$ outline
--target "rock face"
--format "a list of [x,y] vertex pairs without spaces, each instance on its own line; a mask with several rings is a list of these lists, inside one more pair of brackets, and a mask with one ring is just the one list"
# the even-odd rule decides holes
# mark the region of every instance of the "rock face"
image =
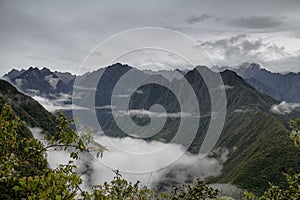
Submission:
[[75,76],[69,73],[52,72],[46,68],[40,69],[31,67],[27,70],[23,70],[19,71],[14,69],[8,73],[3,76],[16,86],[21,90],[29,94],[35,95],[34,94],[48,97],[57,95],[61,93],[65,93],[70,94],[72,93],[73,84],[75,79]]

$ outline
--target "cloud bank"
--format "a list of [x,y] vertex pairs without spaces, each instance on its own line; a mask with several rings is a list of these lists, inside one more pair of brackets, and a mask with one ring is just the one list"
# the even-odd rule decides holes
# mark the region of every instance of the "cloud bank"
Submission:
[[300,103],[290,103],[283,101],[280,104],[276,105],[272,105],[271,109],[271,113],[272,111],[273,113],[282,115],[289,114],[294,110],[295,110],[295,109],[300,107]]
[[[181,184],[186,182],[190,182],[199,177],[203,179],[211,176],[215,176],[221,174],[222,164],[227,160],[228,150],[222,149],[217,152],[219,158],[200,157],[196,155],[185,152],[181,146],[176,144],[167,144],[157,141],[147,142],[143,140],[130,138],[112,138],[104,136],[95,136],[95,141],[107,146],[109,150],[105,152],[103,158],[97,158],[90,154],[82,153],[79,160],[75,162],[78,171],[84,180],[83,187],[89,189],[91,185],[102,184],[106,181],[111,181],[114,176],[113,170],[119,170],[124,178],[132,182],[139,180],[141,184],[150,186],[151,188],[155,188],[163,182],[170,182],[171,179],[173,184]],[[67,164],[69,159],[69,153],[64,151],[58,151],[51,148],[47,153],[47,157],[50,167],[54,168],[61,164]],[[41,140],[43,137],[40,133],[41,130],[37,128],[31,129],[34,137]],[[153,152],[159,151],[163,148],[168,149],[159,154],[159,156],[154,156]],[[177,160],[166,167],[163,167],[173,158]],[[141,171],[150,169],[157,169],[157,170],[141,173],[134,173]],[[165,185],[162,189],[166,190],[170,189],[173,185]],[[183,155],[177,158],[178,155]]]
[[74,109],[79,110],[86,110],[86,108],[75,105],[76,104],[66,103],[67,102],[71,102],[71,96],[66,94],[60,94],[60,96],[56,97],[54,98],[56,99],[51,99],[45,98],[41,96],[36,95],[32,96],[32,98],[39,102],[45,109],[52,113],[58,110],[70,110]]

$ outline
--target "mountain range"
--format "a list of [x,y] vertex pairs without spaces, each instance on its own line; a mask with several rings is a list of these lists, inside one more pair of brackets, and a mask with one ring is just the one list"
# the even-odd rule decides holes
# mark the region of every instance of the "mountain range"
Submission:
[[[224,164],[221,176],[209,178],[209,182],[231,183],[259,194],[266,189],[269,182],[284,185],[284,180],[281,173],[290,168],[297,169],[300,164],[300,153],[289,138],[288,131],[288,120],[300,115],[297,109],[283,115],[278,115],[271,111],[272,106],[279,104],[281,100],[297,101],[299,80],[297,83],[299,74],[278,74],[266,71],[256,64],[252,64],[233,69],[223,66],[220,74],[224,83],[224,88],[226,93],[227,105],[225,124],[220,137],[214,149],[224,148],[229,150],[228,158]],[[135,110],[138,115],[130,115],[135,123],[141,125],[148,125],[151,121],[148,115],[143,114],[144,110],[149,111],[150,107],[155,104],[162,105],[168,113],[173,114],[168,116],[162,130],[156,135],[146,138],[146,140],[157,140],[170,143],[182,119],[175,116],[180,110],[180,104],[173,92],[161,84],[173,87],[175,92],[179,93],[187,88],[182,88],[180,83],[181,78],[185,78],[195,93],[201,113],[198,131],[188,150],[192,153],[198,153],[208,127],[214,116],[212,112],[209,87],[205,82],[199,71],[204,70],[208,75],[215,76],[214,72],[204,66],[199,66],[192,70],[182,73],[178,76],[171,78],[154,73],[141,71],[130,66],[118,63],[77,77],[68,73],[52,72],[46,69],[31,68],[19,71],[14,70],[3,76],[24,92],[31,95],[39,95],[52,99],[61,94],[72,94],[74,86],[76,92],[84,90],[83,94],[75,94],[81,96],[76,101],[78,107],[82,107],[91,97],[95,97],[95,105],[97,118],[104,134],[115,137],[125,137],[130,136],[118,126],[112,115],[111,99],[116,95],[114,89],[120,79],[129,72],[133,76],[118,88],[117,94],[119,99],[123,98],[132,93],[129,104],[130,109]],[[16,111],[23,103],[23,99],[16,102],[7,89],[0,93],[7,102],[12,102]],[[48,117],[36,119],[48,123],[53,119],[38,105],[31,105],[43,116]],[[288,77],[294,77],[288,86],[281,85]],[[135,82],[148,83],[137,88],[133,88]],[[2,81],[3,88],[13,88],[9,83]],[[82,117],[90,111],[81,109]],[[31,116],[32,109],[23,111]],[[22,96],[18,91],[14,88],[14,93]],[[284,86],[290,92],[283,92]],[[185,97],[184,101],[189,102],[189,98]],[[20,111],[19,115],[26,115]],[[85,121],[89,123],[88,116]],[[272,85],[272,80],[277,87]],[[35,102],[31,99],[26,101]],[[178,71],[174,72],[178,75]]]
[[232,67],[220,67],[221,71],[228,69],[234,71],[239,75],[245,79],[245,81],[255,88],[259,91],[268,95],[280,101],[285,101],[293,103],[300,102],[300,73],[295,73],[291,72],[283,74],[279,73],[275,73],[267,70],[259,64],[255,63],[244,63],[240,65]]

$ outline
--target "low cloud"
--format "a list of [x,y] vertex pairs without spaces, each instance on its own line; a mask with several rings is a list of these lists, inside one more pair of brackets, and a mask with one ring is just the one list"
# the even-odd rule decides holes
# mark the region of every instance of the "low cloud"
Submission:
[[213,188],[217,189],[221,191],[222,196],[229,196],[235,199],[240,199],[242,194],[243,194],[243,190],[234,185],[230,184],[210,184],[209,186]]
[[71,109],[80,110],[85,110],[88,108],[81,107],[70,103],[71,100],[69,95],[65,94],[61,94],[60,96],[56,97],[54,98],[56,99],[51,99],[45,98],[41,96],[34,95],[32,98],[39,102],[44,108],[50,112],[54,112],[58,110],[73,110]]
[[221,87],[220,85],[218,89],[225,90],[233,89],[234,87],[235,86],[225,85],[221,85]]
[[23,79],[15,79],[15,83],[18,88],[21,88],[23,84]]
[[52,74],[51,74],[47,76],[45,76],[45,79],[53,89],[56,89],[58,83],[60,79],[58,78],[54,78]]
[[[129,181],[134,182],[138,180],[143,184],[155,188],[163,182],[170,180],[176,184],[181,184],[186,182],[190,182],[199,177],[203,179],[213,176],[218,176],[221,172],[223,162],[227,159],[228,151],[225,149],[219,150],[217,158],[202,157],[186,152],[179,144],[168,144],[156,141],[148,142],[140,139],[126,138],[112,138],[104,136],[95,136],[95,141],[108,147],[108,151],[104,152],[103,158],[97,158],[89,154],[81,154],[79,160],[75,162],[78,171],[84,180],[83,187],[89,189],[91,185],[102,184],[107,181],[111,181],[114,176],[113,170],[120,170],[123,177]],[[65,151],[57,151],[53,149],[47,152],[47,157],[50,167],[54,168],[61,164],[66,164],[69,159],[69,153]],[[31,129],[36,139],[43,139],[40,133],[40,129]],[[166,185],[163,189],[170,189]]]
[[172,113],[160,112],[155,112],[147,110],[139,109],[131,109],[133,110],[125,111],[121,111],[123,110],[117,111],[116,110],[116,114],[119,116],[130,116],[128,115],[135,117],[142,117],[140,118],[147,117],[153,117],[164,118],[168,117],[173,118],[190,117],[195,116],[191,113],[183,112]]
[[300,103],[290,103],[283,101],[280,104],[276,105],[272,105],[271,110],[273,113],[282,115],[289,114],[294,110],[299,107],[300,107]]

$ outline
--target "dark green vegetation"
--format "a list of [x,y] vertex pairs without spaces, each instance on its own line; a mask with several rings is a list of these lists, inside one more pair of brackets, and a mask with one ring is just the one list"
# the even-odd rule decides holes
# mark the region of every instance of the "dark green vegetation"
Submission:
[[[300,114],[295,112],[285,116],[281,116],[273,114],[270,109],[273,104],[278,104],[279,102],[268,96],[260,93],[248,84],[234,72],[226,70],[221,75],[226,86],[227,102],[227,111],[226,122],[221,136],[215,148],[226,148],[230,151],[228,158],[223,167],[222,174],[218,177],[213,177],[208,180],[210,182],[232,183],[257,194],[262,194],[269,186],[269,181],[281,188],[286,186],[286,180],[282,174],[290,169],[299,170],[300,162],[300,153],[289,138],[288,124],[288,120]],[[147,109],[152,105],[157,103],[162,105],[166,108],[167,112],[175,113],[180,111],[177,99],[168,89],[157,84],[148,84],[138,89],[143,93],[134,93],[130,103],[131,109]],[[198,132],[192,144],[188,150],[193,153],[198,153],[211,118],[210,113],[210,99],[207,87],[197,70],[193,70],[184,75],[193,88],[199,101],[199,106],[201,110],[201,119]],[[116,64],[106,69],[98,85],[96,96],[96,106],[105,106],[110,104],[112,90],[120,77],[133,68],[124,65]],[[5,85],[1,88],[4,99],[11,99],[3,102],[9,102],[13,109],[23,117],[29,115],[26,119],[21,119],[30,124],[35,122],[36,126],[41,126],[42,122],[46,122],[42,128],[46,130],[49,123],[48,117],[42,120],[41,119],[49,114],[44,114],[37,118],[33,117],[39,115],[27,114],[34,110],[39,110],[40,106],[27,106],[32,109],[27,109],[20,103],[14,102],[13,96],[9,97],[10,92],[4,88],[10,85]],[[121,131],[111,117],[110,109],[97,110],[98,119],[106,134],[115,137],[124,137],[128,135]],[[147,140],[159,140],[165,142],[170,141],[176,132],[181,118],[168,118],[163,130],[153,137]],[[170,82],[164,78],[146,75],[142,72],[134,69],[136,74],[139,79],[159,79],[173,85],[179,85],[178,80],[174,80]],[[137,124],[146,124],[150,122],[148,117],[143,118],[133,117]],[[89,81],[93,81],[94,73],[85,75],[90,78],[81,81],[87,81],[89,86]],[[126,85],[123,90],[130,86]],[[22,109],[26,115],[23,116]],[[178,90],[183,89],[178,87]]]
[[[299,169],[300,163],[300,153],[288,136],[288,119],[295,117],[299,113],[295,112],[285,116],[280,116],[273,114],[270,110],[271,106],[280,103],[270,97],[259,92],[247,83],[240,77],[236,73],[226,69],[221,75],[225,86],[227,86],[226,92],[227,96],[227,113],[225,125],[223,131],[215,148],[227,148],[230,152],[227,160],[224,164],[221,176],[210,178],[210,182],[232,183],[242,188],[247,189],[257,194],[261,194],[269,186],[269,182],[279,185],[285,185],[286,181],[281,174],[291,168],[295,169]],[[131,99],[131,109],[147,109],[154,104],[162,104],[168,112],[175,113],[180,110],[179,104],[173,93],[166,88],[162,86],[154,84],[149,84],[139,88],[142,93],[135,93]],[[188,150],[193,153],[198,153],[210,121],[210,99],[207,87],[203,79],[196,69],[195,69],[184,75],[192,86],[197,96],[202,115],[198,132],[192,144]],[[166,142],[170,141],[176,133],[180,118],[167,118],[167,122],[164,127],[163,130],[149,140],[158,140]],[[113,120],[106,111],[108,118],[103,125],[107,135],[124,137],[128,135],[120,130]],[[140,118],[134,117],[133,119],[139,124],[145,124],[149,123],[149,117]],[[174,79],[170,84],[179,85]],[[126,66],[122,74],[129,70]],[[113,68],[109,68],[109,72],[112,73]],[[204,70],[209,70],[204,67],[200,67]],[[106,92],[110,91],[106,86]]]
[[[66,165],[62,165],[55,169],[50,169],[46,167],[47,162],[45,155],[46,148],[53,146],[73,149],[73,153],[69,154],[71,158],[78,159],[78,152],[95,150],[99,152],[104,152],[100,149],[93,149],[88,144],[92,139],[89,134],[83,139],[78,140],[79,136],[75,132],[68,128],[69,120],[59,112],[58,115],[58,131],[50,140],[48,146],[44,146],[40,141],[32,138],[19,138],[17,133],[18,127],[22,125],[18,117],[14,116],[11,108],[6,103],[1,110],[0,119],[0,177],[0,198],[3,199],[98,199],[108,200],[119,199],[137,199],[141,200],[154,199],[170,199],[174,200],[185,199],[215,199],[219,192],[209,187],[201,180],[197,179],[194,184],[186,184],[174,189],[168,193],[157,193],[144,186],[140,186],[138,181],[134,185],[123,178],[116,170],[116,175],[110,183],[94,186],[91,192],[83,191],[80,187],[82,180],[74,170],[77,167],[70,162]],[[259,199],[299,199],[300,195],[300,174],[291,172],[286,174],[286,179],[288,183],[288,187],[283,188],[275,185],[270,185],[269,187]],[[297,125],[292,131],[291,138],[295,140],[295,144],[299,146],[298,139],[300,138],[299,129],[299,125],[300,119],[292,122],[292,126]],[[246,199],[257,199],[253,194],[245,191]],[[32,171],[30,167],[34,167]],[[20,152],[27,152],[25,154]]]
[[45,155],[46,149],[54,147],[60,147],[65,150],[71,148],[72,152],[69,156],[74,159],[78,159],[78,151],[95,151],[102,154],[104,148],[100,145],[95,147],[89,145],[93,140],[91,135],[81,136],[78,135],[68,127],[69,121],[60,112],[57,119],[59,124],[57,127],[58,131],[49,140],[48,146],[44,146],[40,141],[32,138],[19,138],[17,133],[18,127],[23,126],[19,118],[13,115],[11,107],[5,104],[1,110],[0,119],[0,199],[55,199],[59,200],[64,199],[101,199],[105,200],[120,199],[137,199],[141,200],[145,199],[200,199],[215,198],[218,193],[218,191],[207,186],[204,182],[199,179],[192,185],[188,184],[174,190],[169,193],[157,193],[145,187],[140,186],[138,182],[133,184],[122,178],[120,174],[116,170],[116,176],[110,183],[94,186],[91,192],[83,191],[80,187],[82,180],[75,171],[76,166],[73,165],[71,161],[66,165],[62,165],[55,169],[51,169],[47,168],[47,161]]
[[[256,113],[234,114],[228,117],[229,122],[225,127],[224,131],[229,130],[231,131],[221,136],[218,146],[224,147],[229,146],[235,147],[231,152],[228,159],[224,164],[221,176],[213,179],[213,181],[228,182],[238,185],[242,188],[246,188],[251,191],[260,194],[267,188],[270,182],[271,182],[277,185],[285,185],[286,181],[281,174],[291,168],[294,169],[299,169],[300,163],[300,152],[293,144],[286,129],[277,119],[262,112],[258,112]],[[265,130],[262,132],[259,130]]]
[[[21,120],[25,122],[27,126],[32,127],[37,127],[42,128],[43,131],[48,134],[54,133],[56,125],[54,116],[43,108],[39,103],[30,97],[20,92],[8,82],[0,79],[0,104],[1,108],[5,103],[11,106],[16,116],[19,116]],[[28,137],[28,130],[26,131],[20,132],[20,134],[26,134]],[[25,127],[22,129],[26,129]]]

